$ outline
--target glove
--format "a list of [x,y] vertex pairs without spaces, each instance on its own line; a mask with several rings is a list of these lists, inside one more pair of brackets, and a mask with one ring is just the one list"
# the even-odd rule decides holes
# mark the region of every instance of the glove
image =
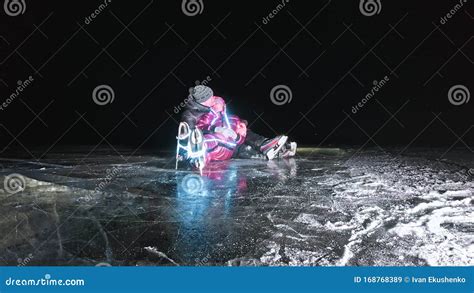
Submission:
[[236,132],[229,128],[220,127],[216,127],[215,130],[216,133],[220,133],[226,137],[235,140],[237,139],[237,135]]

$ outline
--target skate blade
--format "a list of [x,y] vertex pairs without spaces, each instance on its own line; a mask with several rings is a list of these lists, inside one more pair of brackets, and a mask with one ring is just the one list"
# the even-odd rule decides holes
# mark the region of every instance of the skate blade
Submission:
[[266,155],[268,160],[273,160],[277,155],[280,151],[288,139],[288,137],[286,136],[282,136],[279,140],[276,146],[269,150]]

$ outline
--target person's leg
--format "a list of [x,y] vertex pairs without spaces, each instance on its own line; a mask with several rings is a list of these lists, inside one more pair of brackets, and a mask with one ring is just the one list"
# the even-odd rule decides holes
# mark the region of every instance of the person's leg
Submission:
[[229,117],[229,123],[231,127],[239,136],[239,137],[233,157],[248,158],[253,158],[258,157],[259,154],[264,155],[267,159],[271,160],[279,155],[280,151],[284,150],[288,140],[288,136],[281,135],[274,138],[267,138],[254,132],[250,129],[247,128],[247,121],[241,119],[237,116],[233,115]]
[[245,144],[250,146],[257,151],[260,151],[260,148],[266,140],[268,140],[269,139],[265,137],[254,132],[250,129],[247,129],[247,135],[245,140],[244,143]]
[[236,149],[234,153],[233,158],[250,159],[254,159],[258,158],[262,159],[265,158],[262,152],[256,150],[251,146],[244,143],[244,144],[239,145]]
[[277,156],[277,155],[284,146],[287,141],[288,137],[283,135],[278,136],[274,138],[267,138],[256,133],[248,129],[247,132],[247,137],[245,141],[245,144],[249,145],[255,150],[259,152],[267,157],[267,159],[271,160]]
[[232,142],[227,138],[223,135],[218,133],[211,134],[204,134],[204,143],[206,151],[206,155],[205,160],[206,160],[206,164],[212,161],[221,161],[230,159],[232,156],[236,147],[236,143]]

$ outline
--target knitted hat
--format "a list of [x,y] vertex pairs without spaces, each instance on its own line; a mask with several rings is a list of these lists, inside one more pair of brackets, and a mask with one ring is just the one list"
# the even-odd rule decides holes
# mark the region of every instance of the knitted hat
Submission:
[[200,85],[196,85],[192,90],[191,94],[195,101],[199,103],[202,103],[206,101],[212,97],[213,96],[213,92],[212,89],[206,86]]

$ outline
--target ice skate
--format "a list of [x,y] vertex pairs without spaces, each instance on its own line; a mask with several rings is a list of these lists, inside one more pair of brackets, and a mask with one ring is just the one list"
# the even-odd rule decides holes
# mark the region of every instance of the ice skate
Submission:
[[200,129],[191,130],[189,126],[186,122],[181,122],[178,129],[177,141],[176,156],[176,163],[175,167],[177,170],[182,162],[188,167],[199,169],[201,174],[203,169],[205,165],[205,152],[203,135]]
[[275,137],[276,138],[266,140],[260,148],[260,151],[265,155],[268,160],[271,160],[275,158],[284,146],[288,139],[288,137],[283,135]]
[[205,154],[206,156],[206,150],[204,146],[204,138],[201,130],[197,128],[191,131],[190,137],[189,150],[187,158],[192,168],[199,169],[202,176],[202,170],[204,169],[206,161]]
[[284,147],[282,147],[280,151],[277,155],[278,158],[288,158],[293,157],[296,155],[297,147],[297,143],[295,142],[288,142],[286,143],[285,143]]
[[176,162],[175,169],[178,169],[180,162],[184,162],[187,158],[190,148],[190,137],[191,131],[189,125],[185,122],[180,122],[178,130],[178,134],[176,138],[177,139],[176,158]]

